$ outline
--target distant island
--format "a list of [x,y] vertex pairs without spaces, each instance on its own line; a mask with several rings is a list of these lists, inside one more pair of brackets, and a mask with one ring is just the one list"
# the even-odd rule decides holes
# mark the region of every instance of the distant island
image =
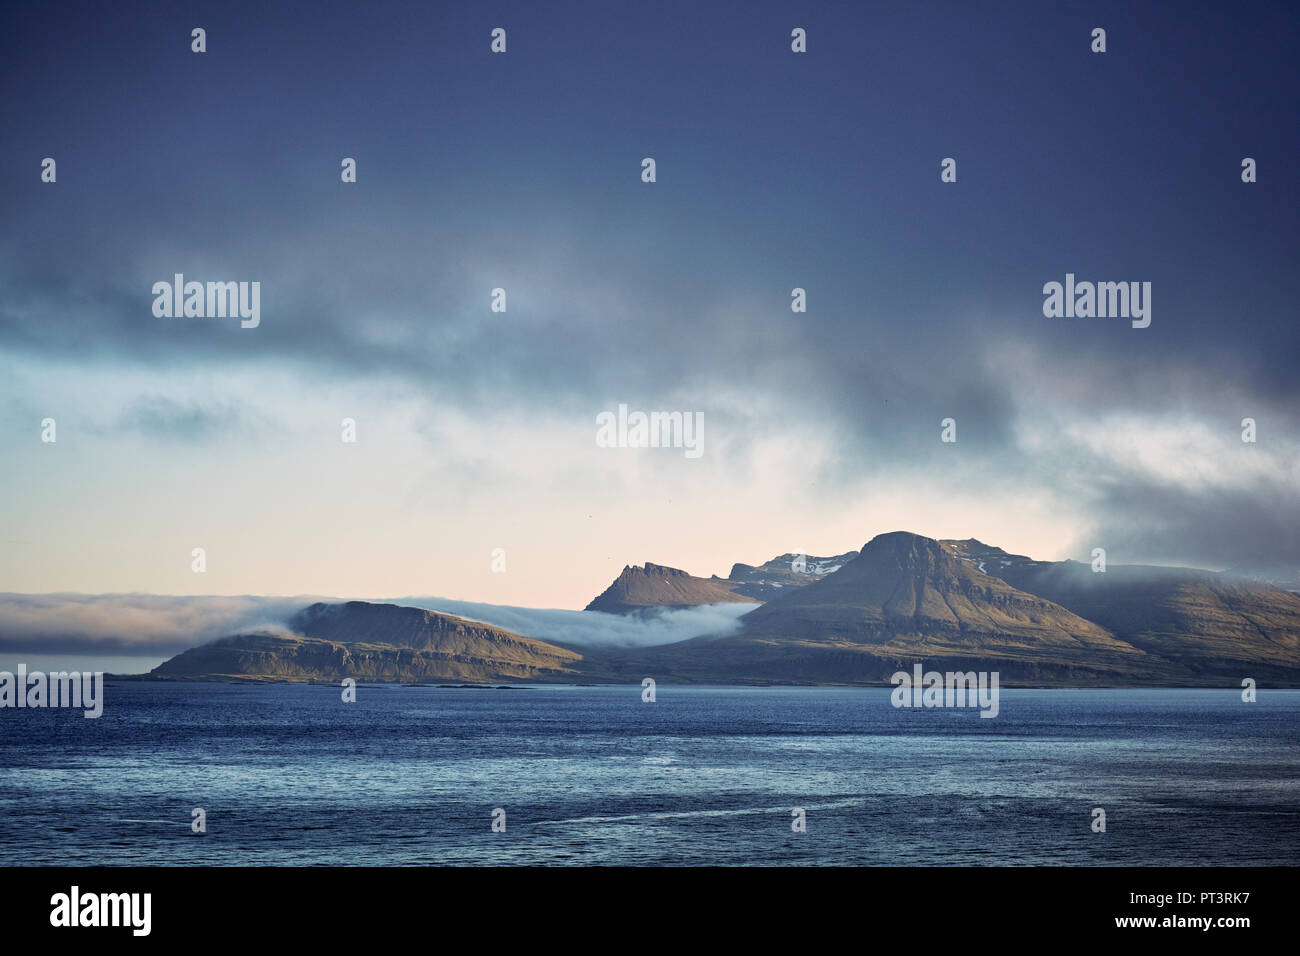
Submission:
[[291,617],[284,630],[234,634],[183,652],[143,676],[153,680],[252,680],[499,683],[626,683],[645,678],[682,683],[884,685],[893,673],[919,662],[938,670],[997,670],[1006,685],[1236,687],[1248,676],[1262,685],[1300,686],[1300,595],[1268,583],[1222,572],[1150,566],[1112,566],[1100,574],[1081,562],[1041,562],[972,540],[938,540],[901,531],[876,536],[859,551],[826,558],[785,555],[759,566],[736,564],[728,578],[702,578],[662,565],[629,566],[587,609],[622,614],[722,603],[753,603],[736,632],[647,647],[599,648],[541,641],[494,626],[418,608],[360,601],[312,604]]

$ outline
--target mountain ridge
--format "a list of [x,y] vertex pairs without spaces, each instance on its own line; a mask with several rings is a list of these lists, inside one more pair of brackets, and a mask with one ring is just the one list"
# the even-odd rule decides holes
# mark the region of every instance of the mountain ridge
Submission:
[[[938,669],[999,670],[1005,682],[1070,686],[1236,686],[1243,677],[1300,687],[1300,595],[1213,571],[1114,565],[1101,575],[1076,562],[1040,562],[973,539],[934,539],[901,531],[876,535],[860,550],[818,562],[764,602],[733,590],[745,581],[699,577],[662,565],[629,566],[588,608],[638,615],[656,608],[743,601],[755,606],[739,618],[739,631],[654,646],[614,647],[539,640],[464,618],[392,604],[317,602],[292,615],[287,632],[236,634],[184,652],[150,672],[155,679],[331,679],[580,682],[638,682],[647,675],[666,682],[880,684],[919,661]],[[763,566],[733,565],[733,575],[771,582],[786,554]]]

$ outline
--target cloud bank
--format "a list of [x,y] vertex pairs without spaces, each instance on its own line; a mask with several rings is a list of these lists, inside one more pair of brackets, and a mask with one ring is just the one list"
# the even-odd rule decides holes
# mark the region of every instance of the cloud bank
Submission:
[[[0,654],[91,654],[99,656],[170,655],[244,630],[282,630],[291,616],[314,601],[336,601],[344,599],[311,596],[281,597],[238,596],[226,597],[140,595],[20,594],[0,593]],[[437,598],[405,598],[384,601],[465,617],[537,639],[586,646],[647,646],[670,643],[703,635],[735,632],[740,615],[754,608],[753,604],[723,604],[682,609],[656,609],[635,617],[569,610],[523,608]]]
[[539,640],[584,646],[651,646],[672,643],[704,635],[722,635],[736,632],[740,626],[740,617],[757,606],[751,603],[724,603],[679,609],[653,608],[641,614],[627,616],[596,611],[578,611],[563,609],[539,609],[493,605],[436,598],[406,598],[395,602],[464,617],[509,630]]

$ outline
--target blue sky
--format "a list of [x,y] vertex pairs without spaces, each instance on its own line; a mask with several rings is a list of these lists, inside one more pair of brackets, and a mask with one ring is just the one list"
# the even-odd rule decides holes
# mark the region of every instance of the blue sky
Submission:
[[[433,594],[522,606],[581,607],[626,564],[653,561],[707,575],[792,550],[837,554],[891,529],[984,540],[1043,558],[1082,557],[1105,546],[1113,561],[1269,567],[1299,564],[1297,325],[1297,25],[1295,4],[560,4],[220,4],[143,8],[69,4],[13,11],[0,41],[2,105],[0,284],[0,590],[183,594]],[[595,416],[618,405],[703,412],[707,452],[693,461],[670,449],[596,448]],[[262,324],[154,317],[150,287],[180,271],[189,279],[260,281]],[[1043,317],[1041,286],[1070,272],[1085,280],[1152,282],[1152,323]],[[341,158],[357,159],[358,182],[340,183]],[[807,289],[808,313],[790,312],[791,288]],[[358,422],[357,444],[339,442],[341,418]],[[938,441],[943,417],[958,421],[956,444]],[[1089,52],[1092,28],[1107,29],[1107,53]],[[207,53],[190,52],[192,27],[207,29]],[[808,53],[790,52],[793,27],[807,29]],[[957,159],[957,183],[940,183],[942,158]],[[489,311],[492,288],[507,289],[507,313]],[[1258,442],[1240,442],[1243,417],[1258,421]],[[1245,156],[1257,159],[1259,182],[1240,182]],[[507,53],[488,51],[496,26],[507,29]],[[57,159],[57,183],[39,181],[45,156]],[[656,158],[657,182],[639,181],[644,156]],[[43,418],[57,420],[58,442],[40,442]],[[191,571],[192,547],[207,549],[205,575]],[[492,549],[507,552],[507,572],[491,571]]]

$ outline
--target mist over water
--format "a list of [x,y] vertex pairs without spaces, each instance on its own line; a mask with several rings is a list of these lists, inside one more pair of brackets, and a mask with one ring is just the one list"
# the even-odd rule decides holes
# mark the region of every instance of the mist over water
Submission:
[[[144,673],[180,652],[226,636],[256,631],[283,632],[294,614],[318,600],[333,604],[354,599],[306,596],[180,596],[129,594],[105,595],[61,594],[34,595],[0,593],[0,669],[13,670],[20,662],[36,669],[35,660],[61,662],[63,670],[97,670],[120,674]],[[701,636],[729,634],[739,629],[739,617],[756,606],[749,603],[730,603],[680,608],[653,608],[627,616],[593,611],[526,608],[432,597],[358,599],[411,606],[464,617],[543,641],[588,646],[653,646]]]
[[[656,703],[643,703],[639,687],[532,687],[508,690],[362,685],[355,704],[342,704],[337,685],[108,685],[104,715],[96,721],[58,710],[7,712],[0,744],[0,853],[12,863],[295,864],[1243,864],[1300,864],[1300,814],[1293,799],[1300,774],[1300,691],[1261,691],[1256,705],[1227,690],[1003,690],[999,718],[984,721],[975,710],[893,709],[888,689],[659,687]],[[207,834],[190,833],[191,810],[206,810]],[[1107,810],[1107,833],[1089,830],[1094,807]],[[791,809],[807,811],[807,833],[791,832]],[[506,809],[507,832],[491,832],[491,811]]]
[[490,624],[539,640],[587,646],[650,646],[671,643],[705,635],[717,636],[734,633],[740,629],[740,617],[759,606],[753,603],[724,603],[678,608],[655,607],[627,615],[590,611],[523,608],[435,598],[401,598],[397,603],[460,616]]
[[[26,659],[30,654],[163,659],[181,651],[232,634],[258,629],[281,627],[293,613],[317,599],[309,597],[251,596],[183,596],[140,594],[34,594],[0,593],[0,658]],[[121,662],[103,669],[120,673],[131,673]]]

